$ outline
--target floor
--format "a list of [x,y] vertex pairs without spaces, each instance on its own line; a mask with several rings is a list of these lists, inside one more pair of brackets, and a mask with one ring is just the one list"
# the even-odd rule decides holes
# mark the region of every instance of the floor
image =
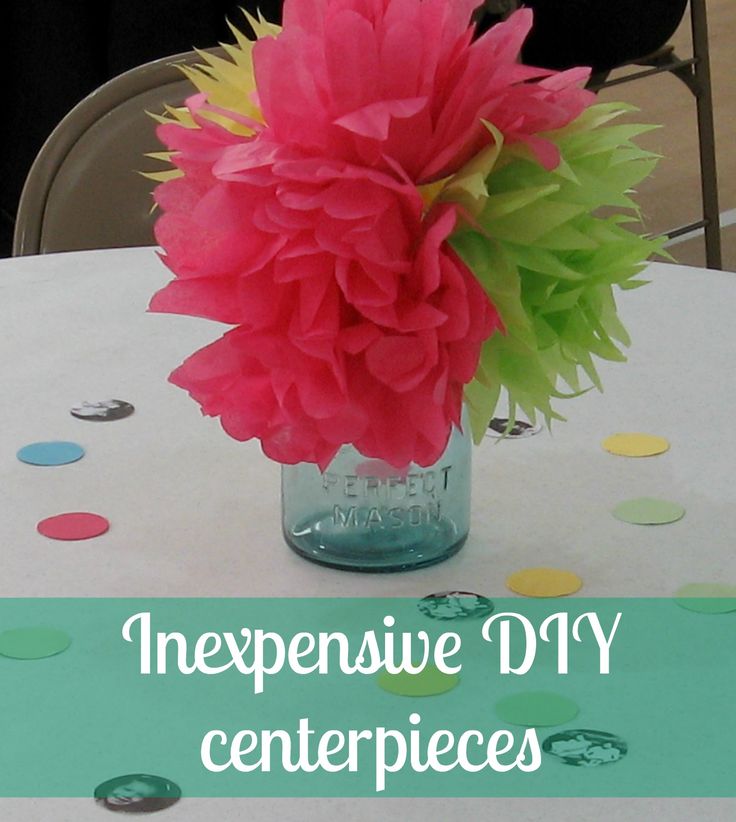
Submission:
[[[648,231],[662,232],[700,219],[700,188],[697,134],[694,97],[681,81],[668,73],[619,85],[601,92],[601,99],[626,101],[640,108],[639,121],[661,124],[662,128],[641,138],[640,142],[663,156],[655,174],[641,185],[637,198],[643,209]],[[736,157],[731,144],[736,127],[736,89],[732,81],[736,72],[736,4],[731,0],[707,0],[711,69],[715,114],[717,165],[718,170],[724,269],[736,271]],[[705,252],[702,235],[691,239],[681,238],[668,249],[678,263],[705,267]],[[692,56],[689,12],[672,41],[680,58]],[[624,70],[611,76],[623,76]]]

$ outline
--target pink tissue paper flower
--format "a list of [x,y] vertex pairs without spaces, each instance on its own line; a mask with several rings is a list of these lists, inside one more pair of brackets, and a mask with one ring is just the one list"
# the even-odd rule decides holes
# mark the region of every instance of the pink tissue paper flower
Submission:
[[445,241],[455,226],[455,208],[440,205],[427,217],[420,193],[398,170],[392,174],[311,156],[271,141],[265,133],[258,139],[229,145],[213,124],[205,126],[214,138],[204,153],[198,141],[192,158],[189,134],[171,137],[181,155],[175,160],[188,174],[159,186],[156,199],[165,212],[156,225],[157,240],[167,249],[166,262],[179,276],[152,299],[151,310],[193,314],[237,325],[219,341],[192,356],[170,378],[191,393],[207,415],[220,416],[224,430],[237,439],[260,438],[265,454],[281,462],[311,461],[326,466],[342,444],[353,443],[364,455],[402,466],[412,461],[426,465],[436,461],[444,449],[453,423],[459,425],[463,386],[473,377],[483,341],[501,325],[498,315],[475,278]]
[[481,120],[491,121],[508,142],[526,141],[547,169],[559,164],[559,153],[554,145],[537,134],[562,127],[574,119],[595,99],[593,94],[578,87],[588,79],[590,69],[576,68],[560,73],[522,65],[518,60],[520,49],[532,26],[532,10],[521,9],[474,41],[470,17],[479,0],[286,0],[283,31],[279,37],[260,40],[253,49],[259,104],[276,139],[354,163],[383,167],[388,159],[397,162],[415,182],[426,183],[454,173],[490,140]]
[[545,165],[559,162],[552,147],[536,132],[565,125],[589,103],[587,93],[577,88],[581,73],[551,74],[519,65],[515,59],[532,17],[523,11],[472,44],[468,22],[475,0],[286,0],[283,33],[257,42],[254,53],[258,98],[265,118],[252,137],[239,136],[201,115],[210,108],[204,94],[187,100],[195,128],[172,122],[158,127],[158,134],[184,176],[158,185],[156,237],[176,278],[153,298],[150,310],[206,317],[237,327],[189,358],[170,376],[237,440],[260,439],[265,454],[283,463],[314,462],[324,469],[344,443],[353,444],[364,456],[397,466],[433,464],[443,452],[453,425],[459,426],[464,385],[474,377],[483,342],[503,325],[480,284],[447,243],[457,221],[455,205],[440,203],[427,210],[418,185],[456,171],[491,138],[480,119],[488,119],[510,140],[525,140]]

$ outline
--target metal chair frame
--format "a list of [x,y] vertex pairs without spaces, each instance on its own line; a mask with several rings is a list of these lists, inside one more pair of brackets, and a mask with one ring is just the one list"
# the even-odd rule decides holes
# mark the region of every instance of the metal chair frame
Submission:
[[595,91],[666,72],[670,73],[682,81],[696,98],[702,205],[702,219],[665,232],[668,238],[673,239],[698,229],[704,229],[707,267],[713,269],[722,269],[722,261],[718,190],[712,93],[709,54],[706,0],[690,0],[690,10],[693,56],[686,59],[679,58],[669,44],[653,54],[633,61],[629,64],[649,67],[618,78],[609,79],[612,70],[592,75],[587,87]]
[[[690,0],[690,10],[693,56],[686,59],[678,58],[672,45],[667,45],[656,52],[592,75],[587,85],[590,90],[597,91],[666,72],[671,73],[685,84],[696,98],[702,205],[702,219],[667,231],[666,237],[673,239],[699,229],[704,229],[707,268],[722,269],[721,242],[712,94],[710,70],[706,0]],[[523,4],[523,0],[486,0],[473,16],[478,21],[484,13],[506,16]],[[612,72],[630,65],[645,66],[644,70],[609,79]]]
[[[120,123],[121,112],[136,98],[146,99],[151,111],[160,111],[165,103],[180,105],[191,86],[177,66],[200,62],[198,55],[193,51],[159,59],[132,69],[108,81],[77,104],[59,123],[41,148],[28,173],[20,199],[14,231],[12,254],[18,256],[94,247],[94,230],[89,233],[89,243],[77,236],[67,244],[56,228],[52,229],[53,239],[48,238],[49,226],[57,226],[59,209],[73,210],[55,188],[55,182],[63,175],[74,174],[83,142],[94,129],[114,128],[113,123]],[[131,205],[129,228],[143,240],[153,243],[150,193],[144,203],[140,201],[141,190],[136,191],[136,206]],[[101,183],[94,196],[104,196],[104,186],[114,184],[107,172],[99,170]],[[157,148],[153,120],[144,122],[140,130],[150,125],[150,150]],[[129,172],[131,182],[126,181],[126,186],[134,185],[136,179],[135,160],[139,155],[134,153]],[[144,164],[144,148],[141,140],[140,162]],[[134,114],[143,121],[145,115],[142,109]],[[122,242],[125,246],[140,242]],[[93,195],[85,194],[85,202]],[[95,203],[88,203],[90,209]]]

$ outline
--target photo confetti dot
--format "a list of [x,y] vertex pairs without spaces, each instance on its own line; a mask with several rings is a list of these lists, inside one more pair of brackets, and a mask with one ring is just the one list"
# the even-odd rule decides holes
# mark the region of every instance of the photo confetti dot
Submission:
[[640,525],[658,525],[674,523],[682,519],[685,514],[685,508],[676,502],[646,497],[622,501],[613,510],[613,516],[624,522]]
[[659,455],[668,451],[670,447],[668,440],[660,436],[641,433],[619,433],[606,438],[603,442],[603,448],[611,454],[628,457],[647,457]]
[[85,401],[70,410],[71,415],[79,419],[91,421],[113,421],[123,419],[132,415],[135,410],[134,406],[126,401],[114,399],[94,402],[89,402]]
[[546,738],[542,744],[542,750],[565,764],[577,767],[591,768],[614,763],[619,761],[628,753],[628,744],[622,739],[616,735],[601,731],[584,729],[575,729],[556,733]]
[[99,536],[107,532],[110,526],[109,521],[100,515],[86,512],[70,512],[56,515],[45,519],[38,523],[37,528],[39,533],[51,539],[69,541],[84,540]]
[[523,596],[544,598],[566,596],[577,592],[582,586],[582,579],[573,572],[557,569],[541,567],[521,570],[509,576],[506,581],[507,587],[512,591]]
[[59,654],[66,650],[71,644],[71,638],[63,631],[51,628],[41,627],[27,627],[8,630],[0,633],[0,655],[16,659],[30,660],[46,658]]
[[422,614],[430,618],[441,621],[461,619],[477,619],[486,617],[493,612],[494,606],[491,600],[481,595],[463,591],[445,591],[428,595],[417,603],[417,607]]
[[76,462],[84,456],[85,452],[81,446],[73,442],[57,441],[31,443],[25,446],[17,452],[17,459],[27,464],[41,466],[57,466]]
[[497,438],[519,439],[531,437],[539,433],[542,429],[542,424],[534,424],[521,420],[516,420],[507,433],[509,425],[509,418],[494,418],[490,421],[486,436]]
[[94,792],[95,801],[109,811],[136,814],[151,813],[165,809],[176,803],[182,797],[181,789],[172,781],[162,777],[148,774],[127,774],[110,779],[98,785]]
[[681,587],[675,594],[675,603],[688,610],[705,614],[720,614],[736,611],[736,585],[730,585],[718,583],[691,583]]
[[561,725],[574,719],[579,714],[579,706],[569,698],[551,692],[527,692],[507,696],[497,702],[495,708],[497,714],[504,722],[516,725],[535,727]]
[[377,678],[378,686],[388,692],[399,696],[420,697],[440,695],[449,691],[456,687],[461,679],[457,674],[445,674],[433,665],[427,665],[421,673],[411,674],[404,671],[397,674],[390,674],[384,670]]

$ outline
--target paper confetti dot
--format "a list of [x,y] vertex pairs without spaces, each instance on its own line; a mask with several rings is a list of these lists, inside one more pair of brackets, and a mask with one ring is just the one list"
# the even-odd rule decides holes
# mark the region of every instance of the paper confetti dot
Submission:
[[707,614],[718,614],[736,611],[736,585],[729,585],[717,583],[690,583],[680,588],[675,594],[675,600],[681,607],[695,612]]
[[495,706],[496,712],[503,721],[512,724],[533,727],[561,725],[575,718],[579,714],[579,709],[576,703],[563,696],[547,692],[528,692],[508,696],[498,701]]
[[169,807],[177,802],[181,796],[181,790],[177,784],[163,777],[143,773],[139,774],[127,774],[110,779],[98,785],[94,792],[95,801],[108,810],[125,813],[138,814],[152,813]]
[[490,422],[486,435],[491,437],[498,438],[519,439],[534,436],[542,430],[542,424],[534,424],[521,420],[516,420],[513,425],[509,429],[509,419],[505,418],[493,418]]
[[620,433],[609,437],[603,441],[603,448],[611,454],[629,457],[647,457],[662,454],[669,450],[670,444],[664,437],[640,433]]
[[393,694],[402,696],[419,697],[438,695],[452,690],[459,682],[459,676],[455,674],[445,674],[432,665],[427,665],[421,673],[415,674],[404,672],[393,674],[383,671],[378,677],[377,682],[382,689]]
[[558,732],[546,738],[542,744],[542,750],[546,753],[555,757],[565,764],[573,766],[589,768],[617,762],[627,754],[628,748],[626,741],[616,735],[601,731],[585,729],[576,729]]
[[91,421],[111,421],[123,419],[130,416],[134,413],[135,409],[133,405],[123,400],[112,399],[94,402],[84,402],[70,410],[71,415],[79,419]]
[[72,541],[92,538],[105,533],[109,528],[109,521],[100,515],[84,512],[71,512],[57,515],[47,518],[38,523],[37,528],[39,533],[51,539]]
[[621,502],[615,507],[612,513],[615,518],[628,523],[642,525],[657,525],[673,523],[683,518],[686,510],[678,503],[654,498],[642,497]]
[[557,597],[569,595],[579,590],[583,584],[580,577],[570,571],[548,568],[531,568],[519,571],[509,576],[506,581],[507,588],[518,594],[529,597]]
[[84,449],[76,443],[59,441],[33,443],[25,446],[17,452],[17,458],[24,463],[41,466],[57,466],[72,463],[81,459],[85,453]]
[[40,627],[32,627],[8,630],[0,633],[0,655],[17,659],[39,659],[54,656],[66,650],[71,645],[71,639],[65,632],[55,629]]
[[486,617],[493,612],[494,606],[492,601],[482,595],[463,591],[445,591],[431,594],[425,597],[416,604],[421,613],[430,618],[442,621],[461,619],[477,619]]

